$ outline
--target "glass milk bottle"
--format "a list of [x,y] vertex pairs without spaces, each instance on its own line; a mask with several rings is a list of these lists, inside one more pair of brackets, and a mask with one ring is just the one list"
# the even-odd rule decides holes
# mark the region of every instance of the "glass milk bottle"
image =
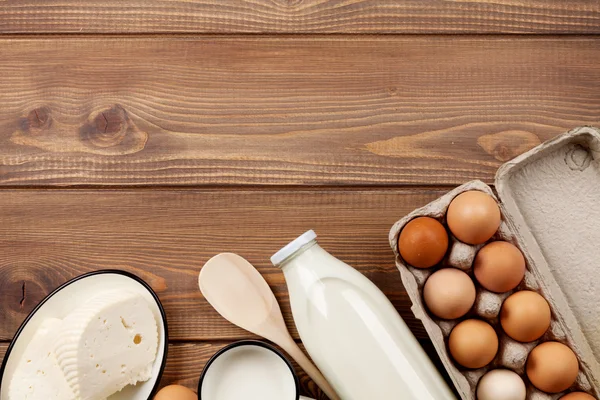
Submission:
[[303,343],[310,356],[342,400],[433,400],[456,399],[432,363],[389,300],[371,281],[356,270],[328,253],[317,244],[315,232],[310,230],[283,248],[271,258],[272,263],[282,269],[288,287],[293,317]]

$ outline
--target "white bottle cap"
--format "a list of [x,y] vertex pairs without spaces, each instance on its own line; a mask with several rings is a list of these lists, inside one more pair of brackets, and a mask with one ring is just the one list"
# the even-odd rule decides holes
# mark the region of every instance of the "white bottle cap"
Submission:
[[271,257],[271,261],[274,266],[278,266],[289,257],[293,254],[299,250],[304,246],[317,238],[316,234],[313,230],[309,230],[291,242],[281,249]]

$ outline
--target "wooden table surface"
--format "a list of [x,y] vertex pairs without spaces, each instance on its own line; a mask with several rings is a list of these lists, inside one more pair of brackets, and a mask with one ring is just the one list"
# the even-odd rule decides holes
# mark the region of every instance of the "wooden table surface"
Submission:
[[[386,293],[429,353],[436,357],[420,323],[413,317],[387,242],[388,229],[397,219],[466,180],[479,179],[491,184],[499,164],[564,131],[580,125],[600,125],[600,2],[593,0],[399,1],[383,0],[0,0],[0,355],[25,317],[44,296],[67,279],[95,269],[118,268],[138,274],[156,290],[167,311],[171,343],[163,384],[178,383],[194,388],[206,359],[226,343],[254,336],[229,324],[211,309],[196,287],[199,268],[214,254],[226,251],[239,253],[258,267],[279,298],[287,323],[297,339],[282,274],[270,265],[268,256],[308,228],[315,228],[324,247],[368,276]],[[318,397],[318,388],[302,374],[303,393]]]

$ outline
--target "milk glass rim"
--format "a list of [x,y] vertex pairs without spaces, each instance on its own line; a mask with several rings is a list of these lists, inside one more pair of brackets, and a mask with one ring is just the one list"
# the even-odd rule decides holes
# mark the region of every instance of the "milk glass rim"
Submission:
[[[216,360],[225,353],[236,348],[246,346],[252,346],[261,347],[275,353],[287,366],[294,380],[295,389],[296,392],[294,400],[299,400],[300,396],[300,390],[299,379],[292,364],[284,355],[280,350],[266,342],[258,340],[242,340],[230,344],[217,351],[207,362],[200,376],[197,392],[198,400],[202,400],[202,386],[207,372]],[[211,400],[206,398],[203,400]]]

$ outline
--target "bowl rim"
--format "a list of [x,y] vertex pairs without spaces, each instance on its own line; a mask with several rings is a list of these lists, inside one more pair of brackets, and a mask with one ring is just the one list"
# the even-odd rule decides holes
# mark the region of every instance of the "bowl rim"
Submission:
[[292,364],[286,356],[276,347],[264,341],[251,339],[247,339],[234,342],[227,345],[216,352],[207,362],[200,376],[197,391],[198,400],[202,400],[201,389],[207,372],[214,361],[226,352],[238,347],[245,346],[255,346],[264,348],[273,352],[283,360],[289,369],[293,377],[296,390],[295,400],[299,400],[300,396],[300,387],[299,378]]
[[154,385],[146,400],[150,400],[157,390],[160,385],[162,376],[165,370],[168,351],[169,340],[167,319],[165,310],[158,296],[148,283],[136,275],[127,271],[112,269],[103,269],[85,273],[77,276],[67,281],[60,285],[41,300],[27,316],[16,331],[7,349],[0,367],[0,387],[2,386],[2,382],[9,357],[17,340],[27,324],[45,303],[56,294],[68,286],[83,279],[93,276],[107,274],[113,274],[125,276],[141,284],[151,295],[154,299],[159,309],[165,333],[165,338],[163,348],[163,356],[158,374]]

